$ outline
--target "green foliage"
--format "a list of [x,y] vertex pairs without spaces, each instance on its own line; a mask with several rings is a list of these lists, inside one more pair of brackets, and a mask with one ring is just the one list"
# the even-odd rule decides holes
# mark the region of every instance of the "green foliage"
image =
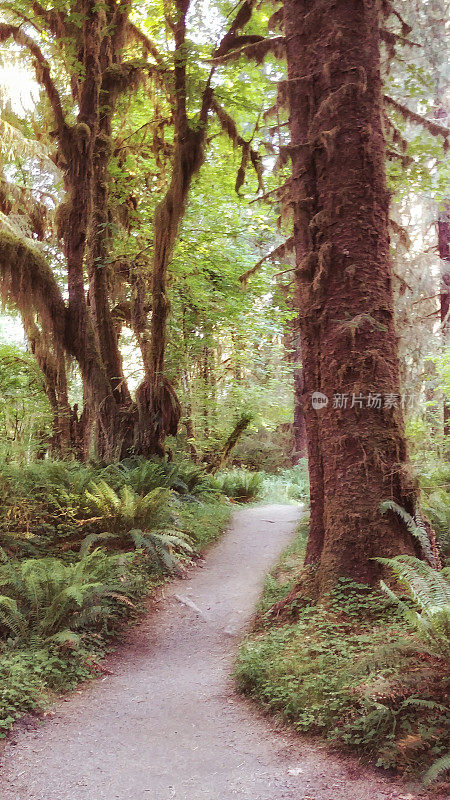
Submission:
[[127,484],[133,488],[138,494],[144,495],[158,487],[165,487],[183,496],[200,496],[211,491],[211,482],[203,469],[189,461],[184,460],[177,463],[168,462],[161,459],[149,460],[140,459],[134,467],[122,471]]
[[441,775],[445,772],[450,772],[450,753],[438,759],[430,768],[426,773],[423,780],[425,785],[427,786],[433,782]]
[[86,492],[87,509],[96,516],[86,521],[97,528],[98,532],[91,533],[85,539],[82,546],[82,552],[86,552],[93,543],[101,541],[107,544],[125,545],[128,538],[136,548],[145,550],[161,568],[173,572],[178,568],[178,561],[174,553],[191,553],[192,548],[185,534],[179,531],[167,530],[176,523],[170,503],[172,496],[171,490],[162,487],[156,488],[142,497],[126,484],[117,493],[103,480],[91,485],[91,490]]
[[432,461],[428,460],[428,463],[422,464],[419,475],[421,490],[421,506],[424,512],[430,520],[436,533],[444,561],[450,558],[450,466],[436,458]]
[[405,588],[415,604],[415,608],[411,608],[404,602],[381,580],[381,587],[390,599],[397,603],[405,619],[416,629],[419,634],[430,646],[431,650],[439,656],[450,656],[450,580],[448,579],[449,569],[437,571],[419,559],[406,555],[401,555],[394,558],[382,558],[376,559],[390,568],[398,582]]
[[[22,649],[6,650],[0,654],[0,739],[4,738],[16,719],[25,713],[46,708],[52,699],[52,693],[66,691],[74,688],[81,681],[98,674],[98,666],[93,655],[94,646],[89,653],[82,645],[75,649],[54,644],[47,647],[36,647],[32,649]],[[97,641],[95,648],[95,658],[100,657],[103,653]]]
[[287,503],[294,502],[296,503],[301,502],[307,505],[309,501],[309,477],[308,472],[307,459],[302,459],[297,465],[288,469],[280,470],[274,474],[265,476],[263,482],[260,494],[260,499],[269,502]]
[[254,473],[242,468],[240,469],[223,470],[215,474],[215,478],[214,485],[217,490],[236,502],[245,503],[250,502],[256,499],[262,487],[263,477],[261,473]]
[[217,540],[226,527],[231,515],[231,507],[229,503],[222,501],[218,498],[213,502],[209,501],[200,503],[181,504],[178,510],[180,522],[180,528],[187,533],[194,544],[196,551],[200,552],[206,547]]
[[56,558],[35,558],[18,561],[11,560],[3,552],[0,567],[0,628],[17,644],[27,643],[33,645],[52,642],[75,645],[79,643],[78,629],[106,624],[110,611],[111,599],[128,602],[127,585],[124,581],[126,563],[129,557],[125,555],[115,556],[106,555],[102,550],[96,549],[92,553],[83,555],[79,560],[67,564]]
[[101,480],[91,484],[90,491],[86,491],[85,495],[88,512],[94,515],[93,520],[103,531],[116,535],[125,534],[133,528],[140,528],[148,530],[162,528],[172,522],[172,515],[170,505],[172,494],[170,490],[160,487],[152,490],[143,496],[134,491],[130,486],[125,485],[117,493],[105,480]]
[[419,541],[423,552],[433,565],[437,566],[435,556],[432,549],[429,536],[426,528],[420,520],[414,518],[403,508],[392,500],[385,500],[380,505],[380,510],[383,515],[389,510],[394,512],[402,519],[411,535]]
[[[146,462],[143,458],[106,466],[84,465],[78,463],[47,460],[36,462],[23,467],[12,464],[0,464],[0,502],[2,506],[0,521],[0,545],[13,555],[58,552],[73,542],[75,549],[83,531],[91,533],[105,532],[104,528],[100,531],[99,524],[87,522],[86,517],[95,515],[103,518],[109,514],[111,525],[124,527],[142,529],[150,525],[171,528],[174,524],[174,508],[178,496],[187,501],[217,496],[217,491],[212,488],[213,482],[203,469],[186,461],[175,465],[159,458]],[[86,502],[86,493],[93,484],[103,486],[103,497],[96,497],[102,509]],[[149,501],[140,502],[138,497],[146,495],[158,488],[153,500],[159,499],[152,513],[161,515],[158,524],[155,515],[152,524]],[[148,520],[144,523],[141,517],[147,504]],[[120,495],[124,490],[126,494],[125,502]],[[127,513],[131,514],[131,519],[124,519]]]
[[0,461],[13,458],[22,463],[37,457],[46,445],[51,429],[51,412],[48,400],[45,394],[43,377],[33,355],[16,346],[0,343]]
[[376,759],[379,766],[411,773],[423,771],[449,748],[444,659],[432,654],[403,617],[396,601],[367,586],[342,578],[323,605],[297,607],[298,621],[277,626],[264,612],[290,592],[299,571],[305,539],[304,528],[268,578],[258,610],[257,627],[241,646],[235,668],[235,676],[239,689],[290,721],[297,730],[320,735],[330,742]]

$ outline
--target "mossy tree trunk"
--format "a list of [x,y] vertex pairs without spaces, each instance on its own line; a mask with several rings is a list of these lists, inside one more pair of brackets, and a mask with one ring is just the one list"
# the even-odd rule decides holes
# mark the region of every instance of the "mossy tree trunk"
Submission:
[[[415,545],[403,524],[393,517],[381,517],[379,503],[390,497],[413,514],[416,496],[409,475],[400,397],[388,229],[389,198],[385,180],[385,146],[381,123],[381,93],[378,4],[370,0],[336,0],[332,3],[284,0],[293,172],[293,203],[295,218],[296,271],[304,383],[303,391],[311,482],[311,531],[305,562],[316,567],[315,590],[320,597],[342,575],[371,585],[379,579],[380,565],[372,558],[416,551]],[[316,409],[312,406],[312,393],[321,392],[329,399],[326,406]]]
[[180,224],[184,215],[191,182],[203,163],[207,126],[207,118],[212,96],[209,81],[203,93],[201,111],[195,124],[189,122],[187,112],[186,51],[186,19],[189,7],[189,0],[176,0],[173,23],[175,46],[174,67],[174,129],[175,145],[171,180],[167,193],[155,210],[152,285],[152,308],[149,356],[149,367],[144,381],[138,388],[136,396],[139,419],[135,434],[135,448],[144,455],[164,455],[164,442],[166,435],[176,434],[181,414],[181,407],[175,392],[164,373],[166,346],[167,322],[170,309],[167,282],[168,269]]
[[[443,206],[439,214],[438,221],[438,250],[441,261],[441,284],[440,307],[440,314],[442,329],[442,337],[444,350],[448,348],[450,344],[450,201],[446,201]],[[444,434],[450,436],[450,402],[444,399]]]

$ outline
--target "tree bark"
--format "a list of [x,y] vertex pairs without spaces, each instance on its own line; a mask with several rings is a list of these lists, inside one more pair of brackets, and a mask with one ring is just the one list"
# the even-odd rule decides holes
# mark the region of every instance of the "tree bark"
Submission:
[[[440,316],[442,328],[442,338],[444,350],[448,348],[450,344],[450,202],[446,201],[442,210],[440,211],[438,219],[438,250],[441,261],[441,282],[440,305]],[[450,436],[450,405],[448,400],[444,398],[444,435]]]
[[164,375],[167,323],[170,305],[167,293],[167,273],[180,223],[184,215],[191,182],[203,163],[207,126],[207,117],[212,95],[212,91],[208,82],[203,94],[201,111],[195,127],[189,123],[187,113],[186,64],[186,18],[190,0],[176,0],[176,19],[173,26],[175,43],[174,76],[175,109],[174,113],[175,149],[171,182],[165,197],[156,208],[154,222],[154,251],[152,281],[152,312],[151,323],[150,368],[136,395],[139,419],[135,434],[135,450],[143,455],[164,455],[164,441],[167,434],[176,435],[181,414],[181,408],[174,389]]
[[[342,576],[373,585],[379,578],[381,567],[373,558],[417,550],[401,520],[380,516],[379,503],[389,497],[414,514],[415,493],[409,476],[399,388],[397,348],[393,317],[392,275],[389,253],[388,216],[389,198],[385,181],[385,147],[381,123],[381,91],[378,5],[371,0],[336,0],[332,3],[306,0],[285,0],[284,9],[288,67],[288,92],[290,108],[293,201],[297,266],[296,270],[304,380],[303,391],[311,487],[311,531],[305,563],[316,566],[316,593],[321,596]],[[321,391],[328,399],[328,405],[315,409],[312,404],[312,393]],[[383,395],[382,408],[368,407],[367,397]]]
[[72,446],[70,420],[72,414],[68,398],[67,379],[64,350],[58,341],[49,342],[47,337],[41,333],[33,318],[33,314],[22,313],[22,319],[29,346],[43,374],[45,391],[52,411],[52,436],[50,442],[50,449],[53,455],[60,458],[65,458],[72,452]]

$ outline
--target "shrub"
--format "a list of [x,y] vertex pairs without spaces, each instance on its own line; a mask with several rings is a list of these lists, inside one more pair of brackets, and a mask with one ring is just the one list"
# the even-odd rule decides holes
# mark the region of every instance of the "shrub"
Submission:
[[217,473],[213,484],[217,490],[233,500],[242,503],[250,502],[257,497],[261,489],[263,481],[263,477],[261,473],[248,471],[244,469],[231,469],[233,470],[222,471]]

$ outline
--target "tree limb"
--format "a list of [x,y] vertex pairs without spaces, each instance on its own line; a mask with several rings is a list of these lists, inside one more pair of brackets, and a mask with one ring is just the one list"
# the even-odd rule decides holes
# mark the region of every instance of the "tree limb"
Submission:
[[5,301],[12,302],[21,313],[27,314],[31,309],[40,315],[43,325],[53,333],[55,339],[60,345],[65,347],[65,336],[66,308],[62,294],[51,269],[42,253],[23,239],[6,230],[0,230],[0,294]]
[[0,43],[6,42],[11,36],[16,43],[28,49],[35,60],[35,69],[37,81],[43,86],[47,94],[55,119],[59,132],[65,128],[65,120],[60,95],[50,75],[50,67],[48,62],[41,50],[33,39],[16,26],[0,23]]
[[128,21],[127,28],[129,36],[142,45],[145,53],[153,57],[157,64],[164,65],[164,59],[157,47],[149,37],[134,24]]
[[245,286],[247,283],[249,278],[258,271],[265,261],[283,258],[285,255],[294,251],[294,237],[289,237],[286,241],[259,260],[254,266],[241,275],[238,279],[241,284]]
[[[229,48],[225,53],[220,56],[215,56],[214,61],[224,63],[243,56],[249,60],[254,60],[260,65],[268,53],[272,53],[277,58],[283,58],[285,55],[285,40],[283,36],[279,36],[270,38],[259,37],[255,37],[245,36],[239,36],[229,42]],[[247,40],[252,39],[250,43]],[[248,43],[243,44],[243,41]]]
[[229,29],[222,39],[214,54],[214,58],[219,58],[226,53],[227,53],[231,43],[235,37],[237,31],[242,29],[249,21],[252,15],[253,9],[256,4],[256,0],[244,0],[239,9]]
[[406,119],[416,124],[423,126],[434,136],[441,135],[447,141],[450,134],[450,130],[448,127],[438,124],[415,112],[388,95],[384,95],[384,101]]

